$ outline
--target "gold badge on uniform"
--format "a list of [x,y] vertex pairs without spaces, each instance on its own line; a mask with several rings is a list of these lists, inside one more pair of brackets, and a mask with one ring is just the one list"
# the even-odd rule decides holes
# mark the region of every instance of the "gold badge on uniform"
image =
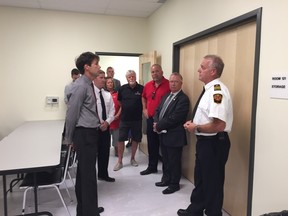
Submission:
[[221,88],[220,84],[215,84],[214,87],[214,91],[220,91],[221,89]]
[[213,97],[215,103],[220,104],[222,101],[222,94],[214,94]]

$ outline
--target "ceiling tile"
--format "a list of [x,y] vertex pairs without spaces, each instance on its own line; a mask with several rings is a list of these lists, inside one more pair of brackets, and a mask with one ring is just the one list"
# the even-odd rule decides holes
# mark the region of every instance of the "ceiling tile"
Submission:
[[[124,16],[143,17],[147,17],[159,8],[164,3],[159,3],[158,4],[159,0],[0,0],[0,6],[24,7],[29,8],[33,8],[53,10],[69,11],[78,12],[101,14],[114,15]],[[160,2],[166,1],[165,0],[161,0]]]

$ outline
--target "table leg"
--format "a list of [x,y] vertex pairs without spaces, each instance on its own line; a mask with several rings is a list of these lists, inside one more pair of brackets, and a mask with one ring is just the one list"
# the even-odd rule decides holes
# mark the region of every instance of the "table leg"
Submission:
[[3,188],[4,202],[4,216],[8,216],[7,205],[7,193],[6,189],[7,191],[6,186],[6,175],[3,175]]
[[[53,216],[52,213],[46,211],[42,212],[38,212],[38,202],[37,187],[38,189],[37,182],[37,173],[35,172],[33,173],[34,187],[33,185],[34,193],[34,197],[35,211],[34,213],[24,214],[27,216],[38,216],[42,215]],[[17,216],[21,216],[23,215],[19,215]],[[8,214],[4,215],[7,216],[7,215]],[[4,184],[4,179],[3,181]],[[4,176],[2,177],[4,178]],[[6,183],[6,180],[5,181]],[[7,201],[6,202],[7,204]]]
[[35,213],[37,216],[38,210],[38,204],[37,189],[37,174],[35,171],[33,175],[34,177],[34,197],[35,209]]

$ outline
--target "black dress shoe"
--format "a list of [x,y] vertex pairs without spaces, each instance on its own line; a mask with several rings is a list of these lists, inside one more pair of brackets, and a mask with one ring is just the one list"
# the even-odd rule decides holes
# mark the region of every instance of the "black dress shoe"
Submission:
[[98,213],[100,213],[104,212],[104,208],[102,207],[98,207]]
[[192,214],[186,210],[184,209],[180,209],[177,211],[177,215],[180,216],[192,216]]
[[161,192],[164,194],[171,194],[181,189],[180,188],[179,186],[177,187],[175,187],[177,186],[173,187],[170,186]]
[[99,180],[110,182],[115,182],[115,178],[112,178],[108,176],[109,177],[98,177],[98,181]]
[[156,170],[152,170],[148,168],[145,170],[140,172],[140,175],[146,175],[154,173],[155,173],[159,172]]
[[160,181],[162,182],[157,182],[156,181],[155,186],[160,187],[164,187],[169,186],[169,184],[165,182],[164,182]]

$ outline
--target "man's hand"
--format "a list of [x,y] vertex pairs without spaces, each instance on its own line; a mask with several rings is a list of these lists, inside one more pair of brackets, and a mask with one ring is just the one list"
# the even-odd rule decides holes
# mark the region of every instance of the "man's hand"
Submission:
[[65,145],[69,145],[74,144],[66,138],[64,137],[62,141],[62,144]]
[[114,116],[114,120],[117,120],[119,117],[119,115],[117,114],[115,115]]
[[104,121],[103,121],[100,126],[100,130],[102,131],[106,131],[107,130],[109,125],[108,122]]
[[153,124],[153,131],[159,134],[159,132],[157,130],[157,123],[155,121]]
[[148,119],[149,118],[148,114],[148,110],[147,109],[143,109],[143,113],[146,119],[147,118]]
[[186,122],[183,126],[184,128],[190,132],[194,132],[195,130],[196,124],[195,124],[190,120]]

